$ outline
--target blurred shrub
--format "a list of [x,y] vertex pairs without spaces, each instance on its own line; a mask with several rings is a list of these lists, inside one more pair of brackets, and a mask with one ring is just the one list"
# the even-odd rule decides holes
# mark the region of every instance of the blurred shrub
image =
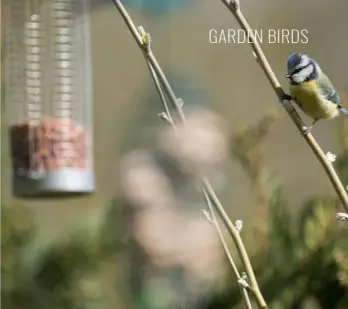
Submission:
[[[83,222],[78,222],[58,238],[46,239],[37,233],[31,215],[27,209],[12,205],[2,208],[2,300],[4,308],[73,308],[112,308],[117,303],[118,308],[170,308],[170,299],[176,294],[176,300],[186,299],[187,308],[232,308],[240,304],[241,298],[239,288],[232,274],[226,273],[224,282],[215,281],[215,292],[210,289],[203,294],[199,293],[194,298],[186,293],[197,285],[196,281],[187,281],[187,274],[202,269],[205,275],[214,268],[203,263],[216,249],[206,252],[200,251],[208,245],[209,236],[204,236],[201,243],[197,235],[206,235],[199,228],[201,223],[192,226],[186,219],[198,214],[204,206],[195,182],[195,177],[206,157],[197,154],[189,158],[198,149],[183,141],[184,148],[159,143],[152,156],[131,156],[122,163],[123,169],[122,180],[127,189],[113,203]],[[295,217],[289,212],[289,203],[284,199],[282,188],[263,161],[266,138],[277,118],[270,112],[256,126],[240,128],[232,138],[231,149],[234,158],[240,161],[252,184],[252,190],[256,203],[255,213],[262,214],[262,221],[258,215],[253,230],[243,230],[256,273],[265,297],[272,308],[299,308],[307,301],[314,302],[318,308],[342,309],[348,307],[348,230],[345,222],[335,221],[335,211],[339,206],[337,199],[331,196],[316,196],[307,201]],[[342,143],[343,150],[335,164],[343,180],[348,180],[348,152]],[[163,206],[174,201],[186,212],[184,216],[171,217],[177,224],[172,225],[165,212]],[[141,164],[145,162],[155,162],[155,171]],[[140,217],[147,208],[151,204],[150,216]],[[170,142],[170,133],[156,140]],[[172,247],[168,247],[174,235],[180,235]],[[134,229],[134,222],[141,223],[142,228]],[[168,195],[163,195],[167,189],[174,196],[168,199]],[[168,278],[174,278],[175,285],[168,284]],[[346,124],[340,129],[348,135]],[[146,281],[149,275],[157,280]],[[191,232],[195,241],[189,242]],[[181,256],[180,264],[173,262]],[[154,229],[152,235],[149,231],[146,226]],[[164,270],[165,263],[172,266]],[[183,261],[192,268],[184,267]],[[161,256],[165,252],[174,254]],[[193,249],[191,257],[187,254]],[[261,247],[254,244],[262,243]]]

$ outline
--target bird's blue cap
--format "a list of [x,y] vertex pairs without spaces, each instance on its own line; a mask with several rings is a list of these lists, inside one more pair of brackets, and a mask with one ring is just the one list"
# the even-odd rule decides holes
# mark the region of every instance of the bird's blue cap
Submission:
[[294,53],[289,56],[287,64],[288,71],[290,71],[294,68],[301,62],[303,55],[302,53]]

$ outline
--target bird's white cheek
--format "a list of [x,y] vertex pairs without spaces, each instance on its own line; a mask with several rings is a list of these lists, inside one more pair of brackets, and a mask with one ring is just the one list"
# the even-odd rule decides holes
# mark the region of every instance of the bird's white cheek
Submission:
[[295,74],[292,76],[292,80],[296,83],[302,83],[304,80],[303,76],[299,74]]

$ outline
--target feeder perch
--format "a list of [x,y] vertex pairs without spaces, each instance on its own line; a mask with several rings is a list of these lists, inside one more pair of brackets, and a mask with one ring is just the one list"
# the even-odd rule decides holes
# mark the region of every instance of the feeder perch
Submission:
[[5,0],[5,88],[6,111],[9,128],[14,194],[19,197],[62,196],[94,192],[94,174],[93,170],[91,66],[89,34],[89,0]]

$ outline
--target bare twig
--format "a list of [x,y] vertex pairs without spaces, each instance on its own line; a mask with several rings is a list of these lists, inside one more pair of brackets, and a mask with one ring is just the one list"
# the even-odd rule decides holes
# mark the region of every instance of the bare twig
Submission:
[[115,5],[119,11],[121,15],[128,27],[137,43],[144,53],[145,57],[156,73],[159,79],[162,83],[168,95],[173,106],[177,111],[182,122],[185,124],[186,122],[182,109],[170,85],[163,72],[151,50],[144,41],[144,39],[140,33],[138,32],[136,27],[131,18],[122,4],[120,0],[112,0]]
[[[163,87],[166,91],[171,101],[174,108],[176,109],[183,124],[186,125],[186,120],[182,108],[182,103],[177,99],[164,74],[150,48],[150,41],[149,36],[145,34],[144,30],[141,28],[141,34],[138,33],[135,26],[127,12],[119,0],[112,0],[118,9],[137,42],[139,46],[142,50],[158,92],[160,96],[166,112],[166,116],[175,130],[176,127],[166,103],[159,81],[163,84]],[[204,177],[203,182],[203,190],[213,201],[224,223],[231,234],[236,245],[242,261],[245,267],[248,278],[250,278],[251,284],[250,289],[255,296],[259,308],[267,308],[266,302],[264,300],[258,286],[250,261],[242,240],[237,230],[229,218],[215,193],[208,179]],[[222,243],[226,252],[228,252],[226,244],[222,238]],[[229,260],[236,269],[230,254],[228,253]],[[250,303],[250,299],[245,300],[247,307]],[[238,280],[242,279],[237,271]],[[245,288],[243,288],[243,298],[244,296],[244,292]]]
[[[186,126],[186,120],[182,109],[182,105],[181,101],[177,99],[173,91],[164,74],[150,48],[150,40],[149,35],[145,33],[144,29],[139,26],[139,33],[127,12],[119,0],[113,0],[114,3],[139,46],[142,50],[152,76],[155,82],[156,88],[160,95],[162,102],[167,113],[166,116],[169,120],[174,129],[176,126],[167,107],[160,85],[157,81],[161,82],[165,91],[166,91],[173,106],[178,112],[180,119],[184,126]],[[209,180],[205,178],[203,181],[203,186],[209,196],[214,202],[213,204],[216,206],[219,213],[227,227],[229,231],[231,225],[239,237],[233,237],[234,241],[246,270],[247,275],[251,281],[251,285],[250,289],[254,294],[259,308],[268,308],[259,290],[253,270],[248,256],[241,238],[239,234],[223,208],[210,184]]]
[[[252,47],[254,56],[257,60],[264,72],[276,94],[281,102],[286,102],[282,105],[300,132],[303,133],[306,127],[296,110],[290,102],[288,102],[288,97],[281,86],[270,65],[262,50],[260,45],[255,38],[251,29],[240,8],[240,1],[226,0],[221,0],[233,15],[236,19],[240,26],[248,35],[249,39],[248,41]],[[304,135],[304,138],[321,164],[330,180],[346,212],[348,212],[348,196],[335,170],[332,165],[327,159],[323,151],[311,133]]]
[[157,91],[159,95],[165,111],[164,113],[160,113],[159,115],[166,120],[172,127],[175,134],[176,132],[176,127],[174,123],[174,121],[171,115],[170,110],[166,101],[165,96],[163,92],[159,81],[156,73],[153,68],[151,64],[145,56],[149,70],[151,76],[155,85]]
[[267,308],[267,305],[261,293],[255,276],[253,270],[251,263],[246,250],[244,244],[238,231],[229,218],[227,214],[214,191],[208,180],[204,178],[203,182],[204,184],[204,188],[215,206],[222,220],[226,226],[229,232],[233,239],[238,251],[245,268],[248,278],[250,281],[250,288],[255,296],[259,308]]
[[[242,279],[233,259],[226,243],[220,227],[217,218],[216,218],[214,209],[209,196],[205,189],[202,189],[205,201],[209,209],[211,215],[212,223],[214,226],[217,232],[219,237],[225,253],[232,268],[238,280]],[[252,309],[252,307],[247,290],[247,288],[241,286],[240,288],[243,296],[243,300],[245,305],[247,309]]]

